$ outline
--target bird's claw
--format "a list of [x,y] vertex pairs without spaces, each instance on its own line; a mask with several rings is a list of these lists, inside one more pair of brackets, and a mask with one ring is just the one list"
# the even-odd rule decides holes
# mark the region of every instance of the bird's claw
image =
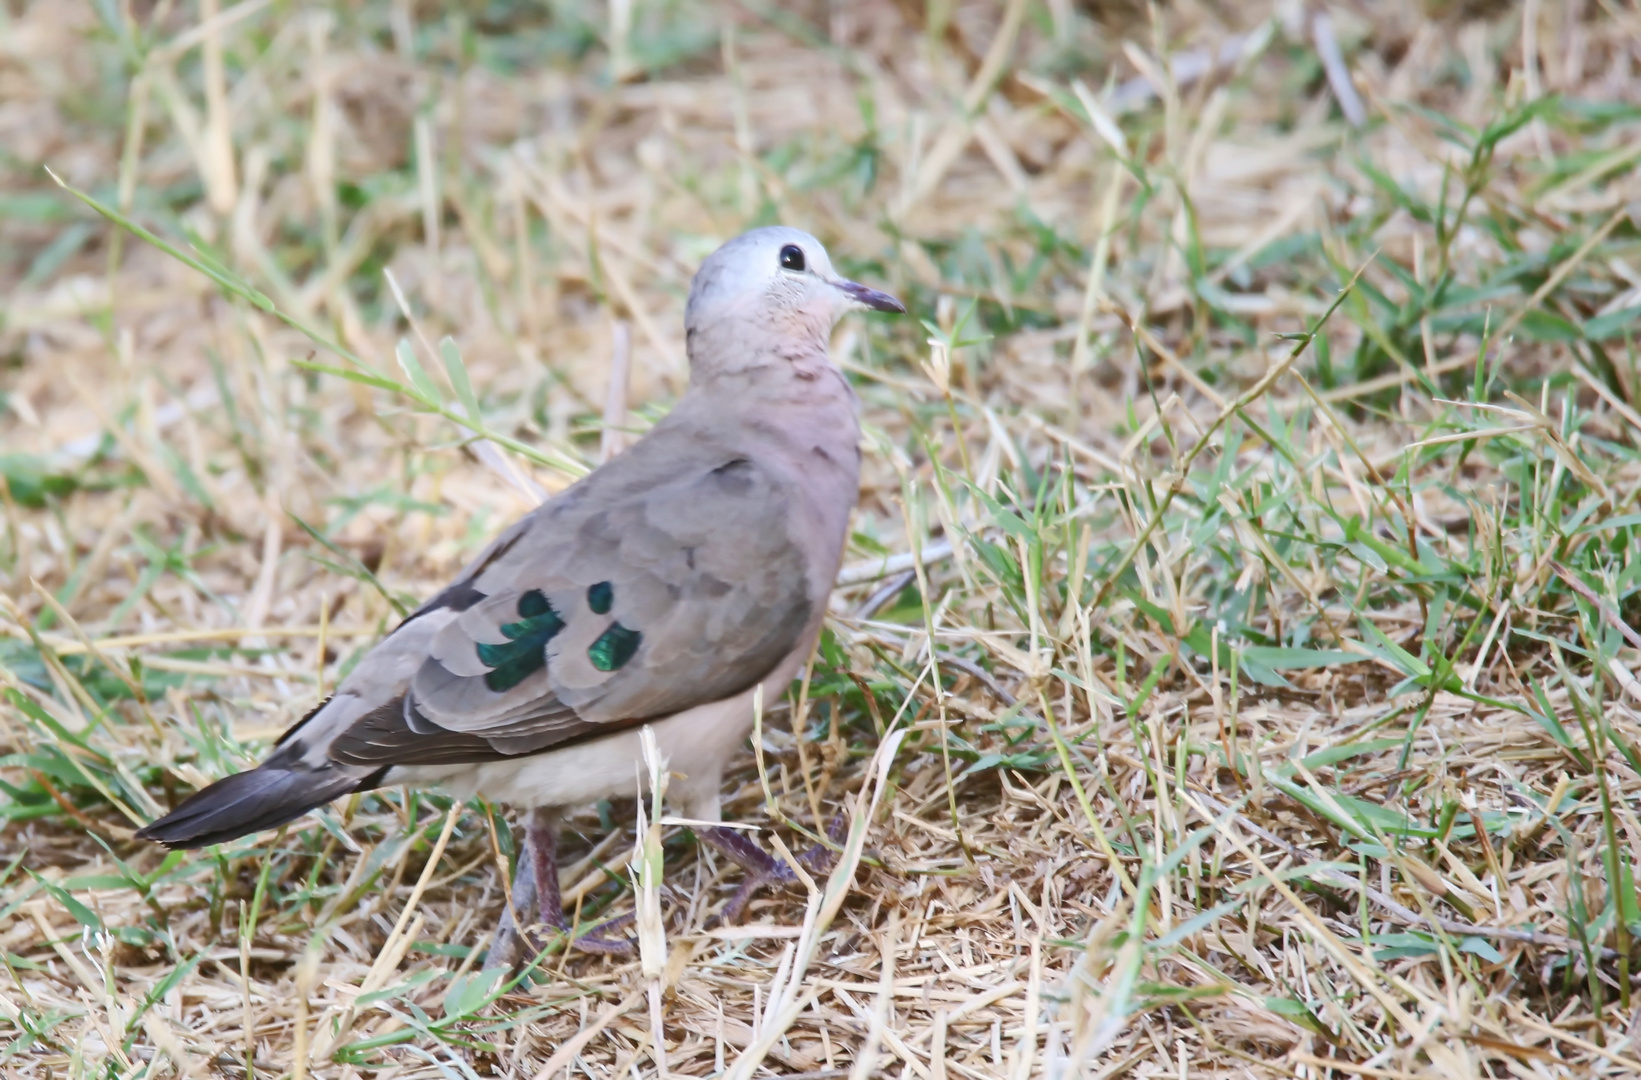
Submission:
[[[521,931],[507,926],[498,932],[486,956],[485,969],[503,968],[515,970],[530,960],[546,952],[558,936],[562,935],[567,945],[583,952],[602,955],[630,956],[636,952],[636,944],[631,939],[620,936],[607,936],[611,930],[633,923],[633,915],[626,914],[597,925],[578,935],[570,936],[570,927],[543,927],[540,923]],[[543,935],[537,932],[543,929],[556,932]]]
[[[581,951],[609,955],[631,956],[637,951],[636,943],[626,936],[608,937],[606,933],[634,923],[634,914],[628,913],[606,921],[570,939],[570,944]],[[564,931],[568,932],[569,928],[565,926]]]
[[[790,864],[770,856],[743,834],[733,830],[718,828],[703,836],[712,846],[745,870],[747,875],[720,913],[718,921],[724,926],[739,923],[756,892],[768,884],[788,888],[798,883],[799,877]],[[827,872],[835,862],[838,852],[826,844],[817,843],[796,854],[796,861],[803,870],[812,875]],[[835,844],[841,843],[846,823],[841,815],[837,815],[828,823],[827,836]]]

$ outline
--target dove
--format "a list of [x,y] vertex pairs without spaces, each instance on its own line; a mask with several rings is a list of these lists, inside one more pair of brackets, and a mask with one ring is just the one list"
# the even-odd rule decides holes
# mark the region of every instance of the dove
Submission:
[[[722,770],[753,728],[756,695],[773,701],[802,669],[818,638],[860,487],[858,402],[828,350],[831,329],[851,309],[905,313],[900,300],[835,274],[825,248],[807,232],[766,226],[729,241],[704,260],[693,280],[684,312],[689,389],[643,438],[502,532],[447,587],[416,609],[368,653],[329,698],[283,734],[262,764],[207,786],[135,835],[176,849],[212,845],[283,825],[341,796],[391,785],[431,786],[463,799],[479,795],[522,811],[526,822],[512,897],[486,963],[518,963],[525,945],[520,920],[533,911],[553,929],[568,930],[558,888],[556,832],[564,810],[647,787],[640,733],[648,725],[670,777],[666,798],[686,819],[719,823]],[[702,826],[698,835],[749,874],[721,917],[736,918],[753,888],[795,876],[751,839],[725,826]],[[576,940],[584,948],[626,950],[631,943],[589,932]]]

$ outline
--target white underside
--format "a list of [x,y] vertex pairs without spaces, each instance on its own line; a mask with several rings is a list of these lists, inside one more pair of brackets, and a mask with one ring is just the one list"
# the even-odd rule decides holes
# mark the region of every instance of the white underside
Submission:
[[[650,783],[638,727],[601,738],[522,758],[477,764],[394,767],[383,780],[384,784],[434,785],[461,799],[477,796],[523,809],[578,806],[613,797],[632,797],[647,792]],[[682,815],[697,820],[719,821],[719,792],[724,764],[746,738],[754,726],[753,689],[736,697],[700,706],[651,723],[660,755],[668,773],[667,800]],[[774,701],[791,676],[783,681],[765,683],[765,702]]]

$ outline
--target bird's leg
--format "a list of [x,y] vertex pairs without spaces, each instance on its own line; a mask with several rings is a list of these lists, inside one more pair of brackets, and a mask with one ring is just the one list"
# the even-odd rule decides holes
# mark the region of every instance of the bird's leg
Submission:
[[[551,810],[539,809],[531,813],[526,830],[526,842],[533,854],[536,881],[534,891],[538,897],[542,922],[569,935],[574,930],[563,909],[559,881],[556,846],[557,819]],[[574,946],[584,951],[617,954],[629,954],[634,951],[634,944],[626,938],[604,936],[606,932],[633,921],[630,914],[606,922],[572,939]]]
[[522,927],[530,925],[539,910],[537,876],[534,871],[534,854],[527,842],[520,851],[511,889],[511,902],[505,909],[485,960],[485,969],[514,968],[524,959],[526,939]]
[[812,845],[796,855],[799,863],[812,874],[829,870],[835,862],[846,833],[846,821],[842,813],[838,813],[827,823],[825,835],[830,844],[819,843]]
[[[747,877],[725,906],[719,918],[726,924],[738,923],[746,907],[758,890],[768,884],[788,886],[797,882],[797,875],[787,863],[768,854],[749,836],[742,831],[719,826],[700,830],[700,838],[747,873]],[[822,872],[835,860],[836,852],[824,844],[814,844],[796,856],[798,863],[811,874]],[[835,843],[841,841],[844,822],[841,815],[834,818],[827,829],[828,836]]]
[[775,881],[784,871],[785,880],[797,880],[789,867],[766,852],[744,831],[721,826],[700,829],[699,837],[730,861],[741,868],[749,875]]
[[[567,928],[563,914],[556,849],[557,817],[549,808],[538,808],[531,812],[526,822],[525,843],[533,870],[535,892],[542,921],[553,928],[562,930]],[[521,863],[520,874],[525,869]]]
[[[543,945],[524,929],[539,920],[552,929],[568,934],[572,929],[563,910],[556,851],[557,817],[552,810],[543,808],[532,811],[525,820],[524,841],[520,849],[512,889],[512,903],[504,912],[485,961],[485,969],[515,968],[526,959],[529,948],[538,953]],[[626,939],[601,937],[601,932],[631,921],[630,915],[603,924],[594,931],[575,938],[572,944],[588,952],[629,953],[634,947]]]

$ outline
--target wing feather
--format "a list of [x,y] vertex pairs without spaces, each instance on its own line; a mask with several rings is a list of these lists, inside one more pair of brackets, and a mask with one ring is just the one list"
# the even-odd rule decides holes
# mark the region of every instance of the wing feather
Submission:
[[[353,722],[332,741],[327,754],[341,763],[364,766],[442,764],[498,760],[600,735],[742,692],[765,676],[799,645],[814,612],[807,562],[791,531],[793,493],[767,471],[729,450],[650,439],[594,474],[504,533],[442,597],[450,611],[432,633],[404,693]],[[406,623],[435,608],[431,601]]]

